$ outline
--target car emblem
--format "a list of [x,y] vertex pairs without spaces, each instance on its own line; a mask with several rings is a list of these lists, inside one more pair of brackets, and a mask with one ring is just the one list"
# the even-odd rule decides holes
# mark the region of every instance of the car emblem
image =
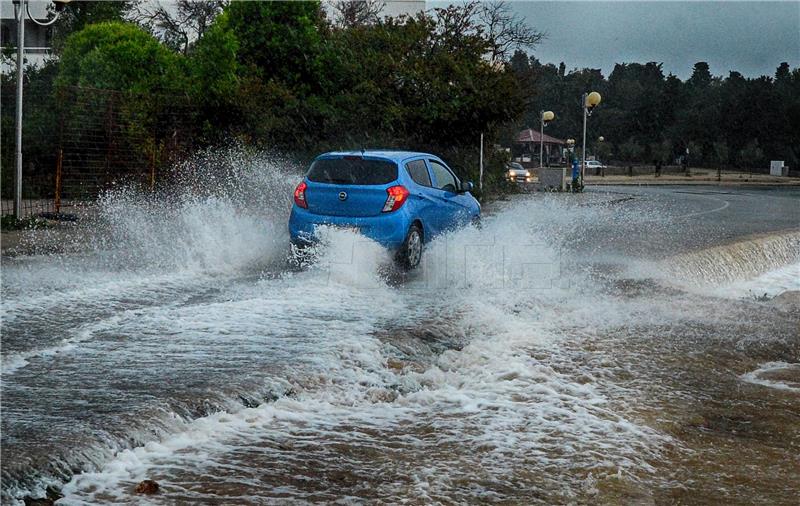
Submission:
[[346,200],[348,196],[346,192],[343,191],[338,194],[338,197],[340,201],[344,201]]

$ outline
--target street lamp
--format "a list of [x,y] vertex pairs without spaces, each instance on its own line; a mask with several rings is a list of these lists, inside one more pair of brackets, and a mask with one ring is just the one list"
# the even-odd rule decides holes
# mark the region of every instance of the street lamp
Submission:
[[555,118],[553,111],[541,111],[540,114],[540,163],[539,168],[543,167],[543,145],[544,147],[543,135],[544,127]]
[[17,70],[16,103],[16,136],[15,159],[15,183],[14,212],[17,220],[22,219],[22,130],[23,106],[23,92],[25,20],[26,15],[32,21],[41,26],[49,26],[56,22],[62,10],[70,0],[53,0],[56,12],[54,17],[48,21],[41,22],[31,15],[29,10],[30,0],[14,0],[15,16],[17,23]]
[[[565,142],[567,146],[567,149],[570,154],[570,157],[572,157],[573,153],[573,150],[576,143],[575,139],[569,138],[565,140]],[[570,158],[570,163],[573,161]]]
[[567,146],[567,150],[570,156],[569,164],[573,163],[572,162],[572,158],[574,153],[574,147],[576,143],[575,139],[569,138],[565,140],[565,142]]
[[582,189],[584,185],[585,166],[586,156],[586,137],[587,119],[591,114],[594,109],[601,101],[601,96],[598,92],[584,93],[582,97],[583,117],[583,138],[582,155],[580,175],[580,188]]

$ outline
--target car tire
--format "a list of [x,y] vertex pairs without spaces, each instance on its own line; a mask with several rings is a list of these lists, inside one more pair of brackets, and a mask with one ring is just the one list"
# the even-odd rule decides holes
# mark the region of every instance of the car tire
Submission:
[[419,224],[415,223],[410,226],[403,244],[397,254],[396,260],[399,266],[404,270],[408,271],[412,270],[418,266],[422,257],[423,237],[422,229]]

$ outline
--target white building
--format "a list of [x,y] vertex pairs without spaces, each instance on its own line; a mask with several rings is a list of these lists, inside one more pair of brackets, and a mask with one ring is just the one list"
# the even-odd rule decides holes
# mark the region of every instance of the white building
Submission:
[[[43,27],[28,19],[26,12],[25,31],[25,56],[28,63],[39,65],[45,61],[51,55],[51,27]],[[13,0],[0,0],[0,46],[4,50],[11,47],[16,52],[17,40],[17,22],[15,16],[15,6]],[[29,0],[29,9],[31,16],[42,21],[49,19],[48,7],[53,3],[48,0]],[[2,71],[5,72],[14,67],[3,65]]]

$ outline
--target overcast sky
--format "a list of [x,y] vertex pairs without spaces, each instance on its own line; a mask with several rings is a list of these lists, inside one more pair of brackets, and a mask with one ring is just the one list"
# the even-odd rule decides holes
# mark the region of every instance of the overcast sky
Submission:
[[777,66],[785,60],[794,68],[800,66],[800,1],[782,2],[611,2],[599,1],[577,2],[540,2],[516,1],[512,6],[535,28],[548,33],[547,39],[532,51],[543,63],[564,61],[568,69],[588,67],[601,69],[606,77],[617,62],[662,62],[665,74],[671,72],[684,79],[690,75],[693,64],[698,61],[708,61],[713,74],[726,76],[730,70],[736,70],[747,76],[773,75]]

